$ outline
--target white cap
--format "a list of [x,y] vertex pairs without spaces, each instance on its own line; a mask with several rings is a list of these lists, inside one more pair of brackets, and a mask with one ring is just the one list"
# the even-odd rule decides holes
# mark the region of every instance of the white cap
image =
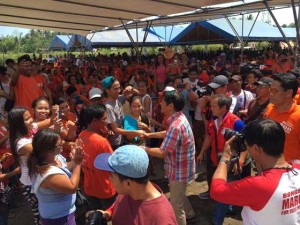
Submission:
[[164,92],[175,91],[176,89],[175,88],[170,86],[166,86],[164,90],[162,91]]
[[102,95],[102,93],[101,89],[94,87],[89,91],[89,98],[90,100],[94,98],[99,97],[99,99]]

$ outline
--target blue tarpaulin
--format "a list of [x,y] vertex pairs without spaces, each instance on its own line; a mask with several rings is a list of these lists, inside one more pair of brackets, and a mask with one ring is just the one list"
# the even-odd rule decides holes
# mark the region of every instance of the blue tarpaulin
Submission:
[[92,44],[86,37],[79,35],[75,34],[73,35],[56,35],[53,40],[49,48],[51,50],[62,50],[69,51],[73,50],[78,49],[92,50]]
[[[171,45],[191,45],[195,44],[216,43],[232,43],[239,40],[238,39],[228,23],[225,18],[220,19],[190,23],[188,24],[162,27],[149,28],[151,33],[159,37],[166,37],[170,44]],[[278,28],[266,23],[258,21],[255,24],[248,38],[249,31],[250,31],[254,21],[250,20],[244,20],[244,28],[242,33],[242,20],[236,19],[230,19],[230,21],[240,37],[243,37],[244,40],[253,41],[284,41],[284,39],[278,29]],[[283,28],[287,39],[295,39],[296,35],[295,28]],[[172,29],[173,29],[173,33],[171,34]]]
[[[92,45],[95,47],[128,47],[134,45],[137,41],[141,47],[143,40],[145,32],[142,28],[138,28],[140,29],[137,29],[138,33],[138,38],[136,35],[136,29],[130,29],[128,30],[132,37],[135,43],[132,43],[125,30],[113,30],[98,32],[94,34],[90,34],[86,36],[89,40],[91,38]],[[146,40],[143,46],[156,46],[163,45],[166,43],[164,37],[159,37],[151,32],[149,32]]]
[[50,47],[48,48],[51,50],[63,50],[68,51],[69,49],[68,44],[70,40],[70,37],[67,35],[56,35],[51,43]]
[[93,47],[92,46],[92,42],[85,37],[80,35],[74,34],[76,35],[72,35],[68,44],[68,46],[69,50],[76,49],[83,49],[91,51]]

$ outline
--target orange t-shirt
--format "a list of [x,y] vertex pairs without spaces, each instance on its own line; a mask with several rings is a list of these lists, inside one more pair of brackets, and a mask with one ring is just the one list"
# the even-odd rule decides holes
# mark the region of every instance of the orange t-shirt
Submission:
[[39,74],[35,74],[37,75],[33,75],[33,76],[36,81],[40,95],[42,96],[46,96],[45,95],[43,88],[46,84],[46,81],[43,75]]
[[273,70],[274,73],[279,73],[283,72],[286,73],[290,70],[293,69],[293,64],[289,62],[287,62],[281,65],[277,64],[276,64],[274,68],[274,72]]
[[94,167],[94,161],[96,157],[101,153],[114,153],[107,139],[96,133],[85,130],[80,133],[79,137],[83,142],[83,149],[85,153],[84,156],[82,165],[84,174],[84,191],[87,195],[95,197],[104,199],[109,198],[115,195],[116,191],[109,179],[110,174],[106,171],[99,170]]
[[30,77],[23,75],[19,75],[18,83],[14,86],[15,98],[16,99],[15,106],[22,106],[27,108],[29,112],[33,115],[32,104],[33,100],[41,96],[36,80],[31,75]]
[[294,96],[294,100],[298,106],[299,104],[300,106],[300,94],[296,94],[295,98]]
[[264,62],[264,64],[270,67],[271,67],[276,63],[276,59],[266,59]]
[[290,162],[292,160],[300,160],[300,106],[299,106],[295,103],[293,103],[293,104],[289,111],[281,113],[278,112],[273,104],[269,104],[266,109],[264,116],[265,118],[269,118],[274,120],[280,123],[282,126],[285,132],[286,136],[284,150],[284,156],[286,160],[286,161]]

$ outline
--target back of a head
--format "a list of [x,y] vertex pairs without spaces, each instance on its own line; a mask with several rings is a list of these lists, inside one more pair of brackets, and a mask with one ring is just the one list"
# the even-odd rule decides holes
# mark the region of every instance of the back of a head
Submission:
[[246,139],[247,145],[252,146],[255,144],[262,148],[265,153],[266,154],[270,156],[276,157],[280,157],[283,153],[285,141],[285,133],[281,125],[277,122],[271,119],[267,119],[263,120],[255,120],[248,123],[244,129],[245,141]]
[[84,120],[86,125],[88,125],[95,119],[101,119],[106,111],[106,109],[105,105],[98,103],[92,103],[94,104],[89,104],[84,111]]
[[18,134],[22,135],[26,135],[28,132],[26,127],[24,123],[24,119],[23,116],[27,109],[23,107],[15,107],[9,112],[8,117],[9,128],[10,132],[18,133]]

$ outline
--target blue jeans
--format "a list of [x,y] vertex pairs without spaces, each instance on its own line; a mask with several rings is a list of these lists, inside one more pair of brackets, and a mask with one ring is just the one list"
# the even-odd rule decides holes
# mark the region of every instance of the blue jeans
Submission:
[[9,206],[6,204],[0,202],[0,225],[7,225],[7,222],[9,214]]
[[223,225],[224,219],[226,215],[230,205],[218,202],[217,202],[215,206],[214,212],[213,215],[213,221],[212,219],[213,225]]
[[[223,225],[224,221],[224,219],[227,213],[229,208],[231,205],[218,202],[217,202],[214,209],[213,217],[212,221],[213,225]],[[238,179],[238,176],[234,176],[233,173],[228,173],[227,182],[230,182]]]

